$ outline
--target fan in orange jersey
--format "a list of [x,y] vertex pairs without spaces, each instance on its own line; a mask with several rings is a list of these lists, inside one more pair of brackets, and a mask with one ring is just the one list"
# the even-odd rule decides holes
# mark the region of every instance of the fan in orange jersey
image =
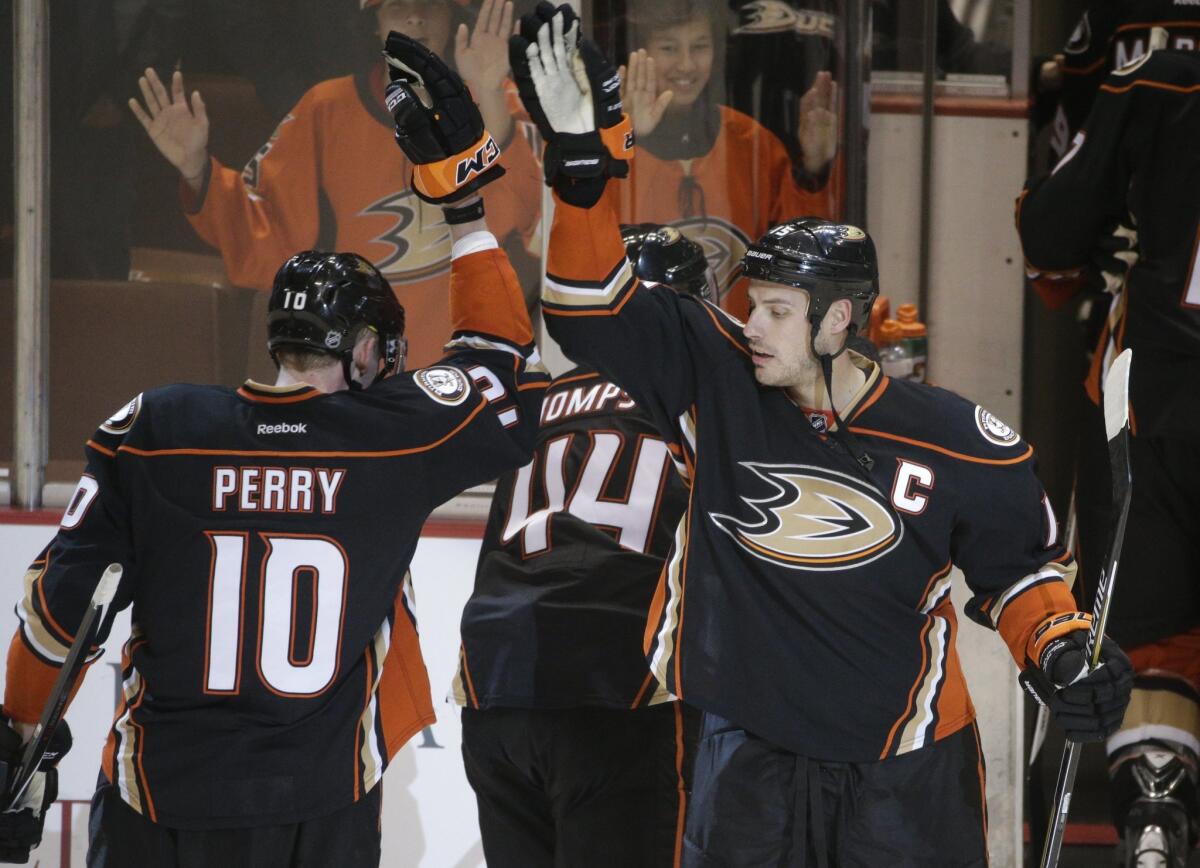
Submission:
[[[619,186],[621,222],[648,221],[673,225],[701,244],[721,286],[725,287],[750,242],[776,223],[797,215],[834,216],[834,183],[812,193],[798,186],[786,147],[776,136],[752,118],[718,102],[716,91],[722,74],[726,11],[708,0],[663,0],[631,10],[632,43],[640,48],[630,56],[625,95],[639,147],[639,158],[630,165],[630,183]],[[837,89],[828,73],[821,73],[801,102],[799,134],[805,176],[825,175],[837,151]],[[745,316],[748,304],[743,280],[722,301],[722,306],[737,316]]]
[[[129,104],[160,151],[182,173],[181,202],[199,236],[220,250],[232,283],[269,290],[278,263],[297,251],[318,246],[358,252],[385,274],[412,319],[423,327],[409,337],[412,363],[422,365],[437,359],[451,323],[446,298],[451,249],[450,232],[438,206],[421,201],[409,184],[412,165],[392,142],[392,121],[382,98],[387,78],[381,60],[355,75],[325,81],[308,90],[241,172],[219,164],[207,151],[209,122],[201,95],[193,91],[189,104],[181,74],[176,72],[168,89],[149,68],[139,82],[146,109],[132,99]],[[363,14],[374,15],[380,39],[391,30],[406,33],[436,53],[453,58],[504,154],[507,176],[485,191],[488,227],[501,241],[516,232],[528,235],[536,224],[540,185],[537,166],[523,136],[513,136],[513,122],[505,106],[502,86],[508,73],[506,41],[512,22],[512,2],[484,0],[472,32],[464,22],[452,27],[461,14],[454,0],[362,0]]]

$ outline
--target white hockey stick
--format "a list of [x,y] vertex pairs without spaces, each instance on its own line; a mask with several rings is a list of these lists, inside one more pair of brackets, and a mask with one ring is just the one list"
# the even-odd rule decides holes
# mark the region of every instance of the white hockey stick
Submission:
[[53,735],[61,721],[67,703],[85,663],[88,650],[94,642],[110,603],[116,593],[123,571],[121,565],[113,563],[106,568],[94,592],[39,720],[17,766],[7,782],[7,788],[0,802],[0,810],[8,811],[17,803],[37,771]]
[[[1085,644],[1085,656],[1090,673],[1098,666],[1105,625],[1110,609],[1115,579],[1129,510],[1132,488],[1128,407],[1129,370],[1132,357],[1131,350],[1126,349],[1113,361],[1104,383],[1104,418],[1109,450],[1112,484],[1112,514],[1110,518],[1110,530],[1104,565],[1097,587],[1092,622]],[[1053,812],[1040,863],[1041,868],[1056,868],[1059,859],[1081,748],[1080,743],[1068,741],[1065,747],[1055,788]]]

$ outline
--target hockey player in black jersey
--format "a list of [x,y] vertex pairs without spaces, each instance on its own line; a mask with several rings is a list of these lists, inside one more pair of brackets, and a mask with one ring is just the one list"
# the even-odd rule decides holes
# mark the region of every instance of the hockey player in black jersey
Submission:
[[[499,480],[476,574],[475,589],[463,612],[461,659],[453,693],[463,710],[463,756],[468,779],[476,792],[485,858],[491,867],[653,868],[677,866],[699,713],[675,700],[650,675],[642,649],[647,612],[688,496],[671,451],[651,420],[625,392],[592,369],[578,365],[554,380],[545,397],[534,461]],[[708,294],[713,277],[700,247],[670,227],[643,224],[625,227],[626,250],[639,275],[689,296]]]
[[[958,566],[972,592],[968,616],[998,631],[1020,667],[1052,696],[1054,715],[1073,740],[1096,740],[1116,729],[1129,698],[1129,664],[1116,645],[1104,643],[1104,666],[1079,680],[1088,615],[1077,611],[1064,579],[1075,569],[1033,470],[1032,448],[989,411],[942,389],[884,378],[876,365],[841,350],[847,336],[865,325],[877,287],[874,248],[864,231],[815,219],[794,219],[770,231],[744,257],[754,308],[745,326],[711,306],[640,284],[625,261],[604,171],[587,178],[555,178],[556,205],[543,303],[548,327],[570,357],[592,364],[631,394],[680,453],[690,489],[689,502],[652,607],[645,644],[652,671],[663,688],[705,712],[685,839],[684,865],[986,865],[984,780],[974,714],[954,647],[958,618],[948,596],[952,570]],[[556,136],[578,146],[594,139],[591,88],[571,74],[577,35],[550,21],[528,47],[526,104],[539,99],[551,158]]]
[[[125,567],[114,610],[132,605],[132,635],[123,653],[123,698],[106,745],[90,823],[89,866],[375,866],[379,860],[380,780],[389,761],[411,736],[434,719],[409,591],[408,567],[426,517],[441,501],[529,460],[547,377],[540,369],[522,294],[506,258],[483,223],[477,188],[499,172],[478,163],[456,172],[465,151],[489,139],[462,83],[419,44],[401,37],[388,42],[399,72],[390,92],[399,141],[419,168],[415,185],[443,203],[455,239],[449,302],[456,328],[439,365],[403,372],[405,315],[379,271],[357,254],[299,253],[280,268],[269,304],[269,348],[280,369],[274,386],[248,382],[238,389],[177,384],[140,394],[102,424],[87,445],[88,466],[55,537],[29,569],[8,659],[4,711],[20,732],[37,719],[101,571],[112,561]],[[40,818],[53,791],[49,786],[17,813],[0,815],[0,857],[22,862],[40,833]]]
[[1182,3],[1177,0],[1099,0],[1090,4],[1078,21],[1061,54],[1053,62],[1056,69],[1043,71],[1043,76],[1060,82],[1051,146],[1056,158],[1064,155],[1090,111],[1100,86],[1111,72],[1139,60],[1150,50],[1152,28],[1162,28],[1166,36],[1165,48],[1173,50],[1197,50],[1200,46],[1200,8],[1194,3]]
[[[1099,405],[1101,381],[1112,358],[1126,346],[1134,350],[1130,387],[1134,488],[1122,555],[1121,582],[1132,590],[1115,594],[1109,631],[1128,651],[1137,673],[1131,706],[1121,729],[1108,740],[1114,818],[1124,838],[1131,866],[1140,866],[1138,852],[1164,853],[1162,865],[1181,868],[1200,834],[1197,793],[1200,752],[1200,546],[1196,531],[1200,505],[1200,393],[1195,385],[1200,378],[1200,198],[1200,54],[1157,50],[1105,79],[1082,131],[1052,174],[1029,185],[1018,201],[1017,219],[1029,271],[1043,296],[1064,297],[1093,286],[1107,289],[1108,315],[1085,387],[1093,404]],[[1081,433],[1077,496],[1084,597],[1091,594],[1097,583],[1108,520],[1109,476],[1100,407],[1090,406],[1091,417]],[[1127,249],[1115,261],[1109,226],[1124,223]]]

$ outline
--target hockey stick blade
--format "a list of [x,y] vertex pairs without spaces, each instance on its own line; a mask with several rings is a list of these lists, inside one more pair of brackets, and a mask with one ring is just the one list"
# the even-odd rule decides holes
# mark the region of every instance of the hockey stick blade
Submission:
[[[1112,485],[1112,512],[1103,567],[1096,591],[1092,622],[1085,645],[1085,655],[1090,672],[1098,666],[1105,627],[1111,606],[1112,596],[1132,493],[1132,477],[1130,461],[1130,433],[1128,411],[1128,390],[1132,352],[1127,348],[1112,363],[1104,382],[1104,419],[1109,451]],[[1080,743],[1067,741],[1056,783],[1053,810],[1040,864],[1041,868],[1055,868],[1059,859],[1080,752]]]
[[123,571],[121,565],[113,563],[106,568],[94,592],[39,720],[15,770],[2,801],[2,811],[7,812],[18,802],[38,769],[55,731],[61,722],[66,705],[86,661],[87,649],[91,647],[102,624],[108,608],[117,591]]

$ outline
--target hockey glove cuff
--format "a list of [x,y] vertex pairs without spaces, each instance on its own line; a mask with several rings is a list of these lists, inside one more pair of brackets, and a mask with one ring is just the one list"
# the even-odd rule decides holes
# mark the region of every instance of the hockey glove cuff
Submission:
[[413,165],[412,188],[419,198],[434,204],[452,203],[465,198],[503,175],[498,144],[485,129],[479,110],[462,79],[439,57],[414,40],[395,31],[388,34],[384,55],[391,80],[386,89],[386,103],[395,121],[395,140]]
[[[23,863],[28,861],[31,850],[40,844],[46,811],[58,795],[56,764],[69,751],[72,741],[67,722],[61,721],[43,757],[41,768],[33,777],[22,795],[9,811],[0,813],[0,863]],[[0,773],[5,794],[9,788],[9,783],[16,773],[22,754],[22,738],[4,718],[0,718]]]
[[1067,739],[1077,742],[1093,742],[1105,739],[1119,728],[1129,702],[1133,683],[1132,667],[1128,658],[1116,643],[1106,637],[1101,646],[1099,666],[1089,674],[1085,650],[1088,630],[1080,629],[1063,634],[1046,644],[1036,664],[1029,660],[1021,678],[1022,685],[1040,704],[1048,706],[1054,719],[1064,729]]

